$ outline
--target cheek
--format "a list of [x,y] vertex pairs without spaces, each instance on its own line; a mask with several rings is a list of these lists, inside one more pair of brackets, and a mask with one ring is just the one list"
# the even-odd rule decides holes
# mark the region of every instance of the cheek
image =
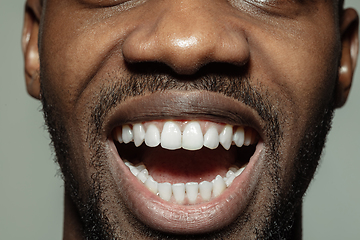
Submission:
[[266,43],[259,41],[256,44],[255,59],[257,59],[254,64],[253,71],[260,73],[260,79],[264,85],[269,87],[269,94],[278,101],[281,106],[291,116],[292,113],[294,119],[300,119],[304,120],[311,119],[311,115],[315,111],[326,106],[331,99],[336,85],[340,47],[338,39],[332,36],[337,36],[334,29],[323,32],[315,28],[313,29],[304,29],[295,35],[278,34],[266,36]]
[[286,56],[283,56],[279,53],[274,61],[278,63],[277,70],[283,74],[276,79],[276,83],[283,88],[286,93],[288,98],[293,102],[295,106],[299,107],[299,115],[306,115],[308,111],[318,107],[316,105],[321,105],[331,99],[337,79],[337,64],[335,63],[333,54],[324,53],[320,51],[311,53],[306,51],[302,51],[299,49],[287,51]]
[[[60,10],[55,11],[55,8],[50,5],[47,9],[41,34],[41,45],[40,53],[42,74],[47,86],[58,97],[57,102],[62,106],[67,106],[67,109],[72,108],[80,97],[84,89],[86,89],[93,79],[104,66],[108,65],[109,59],[116,59],[116,63],[113,63],[117,69],[124,68],[120,46],[126,32],[130,31],[134,24],[127,20],[126,15],[119,17],[110,17],[106,20],[103,20],[102,15],[91,13],[91,9],[83,10],[78,10],[78,14],[72,14],[76,9],[70,8],[62,11]],[[46,16],[52,16],[47,19]]]
[[308,28],[294,35],[288,35],[286,31],[280,32],[279,31],[269,32],[264,31],[260,32],[249,41],[252,46],[252,59],[250,71],[256,81],[266,89],[273,108],[279,111],[280,117],[280,122],[283,134],[280,152],[282,165],[287,170],[282,172],[288,176],[283,178],[287,180],[294,168],[294,162],[300,146],[300,140],[304,138],[305,134],[313,129],[317,123],[321,120],[324,109],[328,107],[332,99],[337,79],[337,74],[340,48],[338,39],[330,36],[338,36],[331,30],[323,31],[319,28],[314,27],[314,29]]

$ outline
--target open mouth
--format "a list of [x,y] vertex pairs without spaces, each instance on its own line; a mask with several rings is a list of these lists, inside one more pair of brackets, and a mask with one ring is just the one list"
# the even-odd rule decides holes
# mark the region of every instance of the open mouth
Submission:
[[168,91],[149,94],[133,98],[116,107],[106,118],[104,128],[111,156],[109,160],[112,175],[116,185],[114,195],[118,193],[126,207],[140,222],[153,229],[174,234],[199,234],[218,230],[233,222],[248,209],[262,176],[263,163],[266,159],[266,145],[267,137],[263,131],[265,123],[255,110],[238,101],[217,93],[192,91]]
[[149,191],[168,202],[180,205],[194,205],[208,202],[223,194],[231,185],[236,178],[240,176],[255,153],[257,144],[261,141],[259,134],[252,127],[237,126],[200,120],[195,121],[175,120],[161,120],[122,125],[113,129],[112,135],[118,154],[130,171]]

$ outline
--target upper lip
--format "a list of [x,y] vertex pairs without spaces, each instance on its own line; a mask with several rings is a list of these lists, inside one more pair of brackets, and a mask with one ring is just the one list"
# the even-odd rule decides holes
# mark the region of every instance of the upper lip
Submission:
[[249,126],[257,131],[261,138],[265,140],[265,135],[263,130],[264,126],[264,122],[254,110],[242,103],[218,93],[201,91],[196,92],[174,91],[158,92],[143,96],[135,97],[116,106],[106,117],[104,123],[104,131],[108,138],[114,128],[121,125],[156,120],[203,120],[234,125]]

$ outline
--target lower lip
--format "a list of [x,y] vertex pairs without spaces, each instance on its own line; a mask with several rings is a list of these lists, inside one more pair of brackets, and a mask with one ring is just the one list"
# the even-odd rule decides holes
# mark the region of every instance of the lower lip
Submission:
[[257,143],[255,154],[251,157],[247,166],[240,176],[235,179],[229,188],[228,188],[218,197],[210,201],[195,205],[180,205],[162,200],[161,198],[151,192],[131,173],[118,154],[115,146],[113,142],[109,140],[110,146],[118,166],[114,168],[120,171],[117,173],[120,179],[121,187],[124,191],[122,197],[129,210],[142,222],[149,227],[159,231],[177,234],[196,234],[209,232],[221,229],[234,221],[245,209],[250,199],[251,194],[254,190],[257,180],[256,167],[264,146],[262,142]]

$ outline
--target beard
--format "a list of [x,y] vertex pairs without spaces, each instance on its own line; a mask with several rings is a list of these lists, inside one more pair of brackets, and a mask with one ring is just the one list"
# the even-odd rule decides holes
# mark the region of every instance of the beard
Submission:
[[[285,192],[281,183],[287,180],[282,178],[281,151],[286,113],[283,113],[281,107],[272,98],[270,91],[260,85],[255,86],[254,81],[251,77],[236,77],[242,74],[229,75],[226,69],[222,68],[222,72],[195,75],[193,79],[182,80],[179,76],[155,72],[152,67],[151,74],[138,73],[120,78],[115,75],[103,80],[103,85],[99,93],[94,95],[89,108],[87,131],[89,150],[92,154],[90,165],[95,171],[91,178],[90,187],[86,194],[86,199],[80,193],[83,189],[76,176],[76,171],[70,163],[76,161],[75,150],[72,146],[72,139],[61,111],[42,84],[42,100],[44,116],[56,155],[56,160],[60,167],[65,185],[65,191],[76,205],[82,224],[85,239],[132,239],[131,231],[127,231],[118,221],[110,220],[114,205],[122,210],[126,219],[143,239],[226,239],[235,236],[242,236],[241,231],[247,231],[246,238],[261,239],[291,239],[296,213],[301,206],[303,196],[313,176],[318,164],[327,134],[330,129],[334,106],[335,94],[329,99],[324,100],[311,116],[313,124],[300,138],[294,163],[294,170],[290,185]],[[137,220],[129,210],[118,200],[108,194],[109,188],[113,179],[106,163],[107,157],[104,146],[99,143],[100,133],[105,118],[111,109],[130,98],[156,92],[173,90],[184,91],[199,90],[219,93],[243,103],[255,110],[266,123],[263,130],[269,141],[266,152],[267,156],[266,169],[269,180],[267,187],[271,195],[263,207],[263,211],[261,215],[252,214],[255,210],[250,207],[230,225],[225,228],[215,232],[199,235],[174,235],[160,232],[149,228]],[[253,197],[252,201],[258,201],[257,194],[263,190],[258,188]],[[139,67],[145,71],[151,69]]]

